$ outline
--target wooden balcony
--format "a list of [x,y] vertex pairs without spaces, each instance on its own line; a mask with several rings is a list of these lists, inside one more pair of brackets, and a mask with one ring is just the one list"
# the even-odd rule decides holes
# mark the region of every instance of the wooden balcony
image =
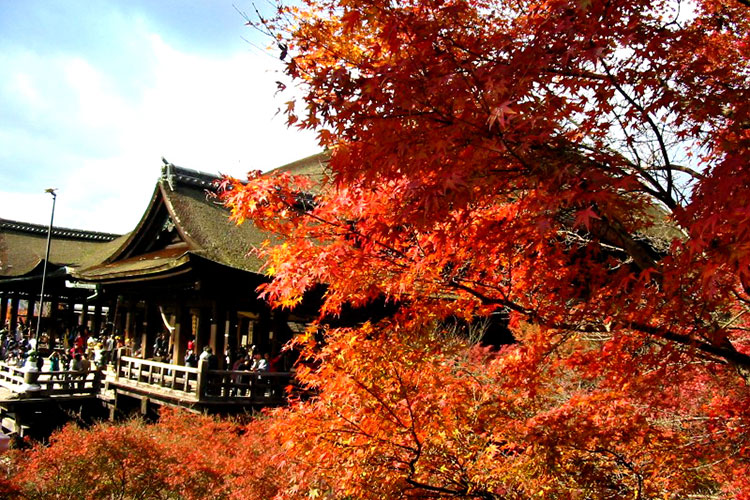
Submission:
[[0,362],[0,386],[3,390],[5,398],[11,397],[16,399],[90,397],[98,395],[101,389],[103,376],[100,370],[91,370],[82,372],[76,371],[49,371],[31,372],[25,369]]
[[22,436],[43,425],[55,427],[52,414],[61,409],[75,413],[86,411],[93,418],[105,418],[108,412],[111,419],[137,412],[146,415],[158,415],[157,409],[164,406],[180,407],[196,412],[216,414],[248,414],[266,407],[286,405],[287,392],[293,384],[293,374],[288,372],[263,372],[220,370],[209,370],[207,362],[201,361],[197,368],[176,365],[126,356],[118,356],[116,363],[105,370],[75,371],[31,371],[0,362],[0,423],[4,431]]
[[207,362],[201,361],[197,368],[176,365],[126,356],[120,356],[117,361],[112,372],[107,374],[106,389],[137,395],[150,397],[156,401],[162,400],[183,406],[202,407],[231,405],[252,407],[279,406],[286,402],[286,388],[291,384],[292,374],[288,372],[262,372],[219,370],[209,370]]

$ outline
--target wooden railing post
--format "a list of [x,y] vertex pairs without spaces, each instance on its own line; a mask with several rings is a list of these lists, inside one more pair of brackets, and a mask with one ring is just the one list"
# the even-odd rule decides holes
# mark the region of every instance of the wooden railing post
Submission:
[[116,352],[115,369],[115,382],[119,381],[120,373],[122,362],[122,358],[124,354],[124,347],[119,347]]
[[102,370],[98,370],[94,372],[94,378],[92,384],[93,391],[94,393],[98,393],[100,391],[101,387],[102,375]]
[[207,383],[208,361],[204,359],[205,360],[199,360],[198,366],[198,370],[196,388],[196,395],[199,401],[205,394],[206,385]]

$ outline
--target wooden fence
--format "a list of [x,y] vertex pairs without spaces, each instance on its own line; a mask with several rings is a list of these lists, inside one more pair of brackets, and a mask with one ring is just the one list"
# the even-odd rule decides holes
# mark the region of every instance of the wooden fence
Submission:
[[[263,372],[223,370],[209,370],[207,361],[201,361],[198,368],[170,364],[126,356],[118,356],[113,372],[107,373],[107,379],[114,387],[137,389],[143,393],[180,399],[189,402],[235,402],[239,404],[272,405],[282,404],[286,400],[287,387],[294,382],[290,372]],[[101,370],[79,371],[45,371],[33,372],[0,362],[0,387],[17,394],[38,397],[97,395],[101,391],[105,373]]]
[[101,390],[102,374],[100,370],[78,371],[48,371],[30,372],[21,368],[0,362],[0,386],[14,393],[30,395],[37,397],[96,395]]
[[288,372],[263,372],[220,370],[209,370],[207,361],[200,361],[198,368],[170,364],[126,356],[119,356],[115,365],[114,376],[110,379],[116,386],[136,388],[140,390],[199,402],[222,401],[252,402],[258,404],[277,405],[286,399],[286,387],[291,383],[292,374]]

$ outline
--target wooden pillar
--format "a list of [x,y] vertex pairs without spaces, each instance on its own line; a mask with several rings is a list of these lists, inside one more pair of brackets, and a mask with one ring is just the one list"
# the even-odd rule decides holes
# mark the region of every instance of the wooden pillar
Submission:
[[270,342],[272,323],[272,313],[267,307],[260,310],[259,318],[254,328],[254,341],[258,351],[261,353],[266,353],[270,352]]
[[34,295],[30,294],[27,295],[27,299],[26,324],[27,328],[32,328],[32,323],[34,315],[35,303],[35,299]]
[[66,327],[72,329],[76,326],[75,313],[75,304],[76,302],[74,297],[71,293],[67,301],[67,305],[68,309],[66,315],[66,323],[67,323]]
[[10,319],[10,327],[12,331],[15,331],[18,321],[19,298],[17,293],[13,292],[11,296]]
[[115,309],[113,318],[114,328],[114,334],[119,336],[124,339],[124,333],[126,330],[126,314],[125,301],[123,296],[118,296],[115,303]]
[[213,351],[219,359],[219,368],[223,370],[224,364],[224,358],[223,354],[224,348],[223,337],[220,333],[220,324],[222,313],[216,300],[212,301],[210,324],[210,335],[209,344]]
[[81,326],[88,326],[88,301],[86,297],[84,297],[82,302],[81,323],[80,321]]
[[3,292],[2,297],[0,297],[0,329],[4,328],[6,323],[8,320],[8,313],[9,297],[7,293]]
[[55,344],[55,340],[59,337],[58,318],[58,314],[59,300],[56,295],[51,298],[50,305],[50,312],[48,333],[49,337],[49,347],[52,348]]
[[158,304],[154,302],[147,302],[145,311],[144,312],[144,335],[141,342],[145,342],[148,347],[148,352],[151,357],[154,354],[153,349],[156,339],[162,332],[167,331],[167,329],[162,320]]
[[95,309],[93,321],[93,327],[92,329],[95,336],[99,337],[101,330],[101,324],[102,304],[101,297],[97,295],[95,302]]
[[183,364],[187,343],[192,332],[191,317],[188,309],[178,304],[176,311],[176,315],[174,335],[172,360],[174,364]]
[[141,322],[140,334],[141,340],[141,359],[144,359],[152,357],[154,353],[154,348],[152,342],[150,342],[148,331],[149,327],[149,319],[148,314],[151,307],[147,304],[143,311],[143,318]]
[[[124,341],[129,347],[134,348],[134,337],[135,339],[134,323],[135,317],[132,302],[128,302],[127,306],[127,310],[125,316],[125,320]],[[131,352],[131,356],[134,354]]]
[[150,338],[149,331],[153,327],[150,321],[150,313],[153,306],[147,302],[144,308],[140,331],[141,356],[142,360],[153,356],[153,343]]
[[291,332],[288,324],[289,316],[289,312],[279,309],[273,310],[273,326],[269,333],[269,340],[268,353],[274,355],[280,352],[281,348],[287,341],[291,339]]
[[[230,347],[230,334],[232,330],[232,320],[231,322],[232,315],[237,313],[230,310],[226,310],[224,315],[225,323],[224,331],[223,352],[226,352]],[[220,368],[222,367],[225,369],[229,369],[232,367],[225,367],[226,361],[226,356],[220,356]]]
[[211,310],[206,308],[201,308],[198,312],[198,320],[196,338],[200,338],[201,351],[204,345],[205,346],[211,347],[212,351],[217,354],[215,349],[211,342]]
[[193,326],[193,318],[195,311],[193,310],[189,310],[187,319],[186,328],[183,332],[185,342],[192,340],[194,341],[195,350],[196,350],[199,356],[202,351],[203,347],[207,345],[206,339],[199,334],[200,330],[200,322],[201,320],[200,313],[198,313],[198,328],[194,329]]

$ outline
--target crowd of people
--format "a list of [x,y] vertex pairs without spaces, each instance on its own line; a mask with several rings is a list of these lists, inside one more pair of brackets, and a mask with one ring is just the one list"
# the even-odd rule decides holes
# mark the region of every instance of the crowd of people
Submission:
[[[114,362],[119,348],[126,347],[120,336],[111,333],[112,328],[106,328],[98,334],[92,333],[87,326],[77,326],[52,339],[44,332],[40,337],[41,351],[45,354],[46,362],[37,364],[40,368],[44,364],[49,371],[87,371],[91,369],[102,369],[109,363]],[[38,360],[34,332],[30,325],[20,321],[12,330],[7,322],[0,331],[0,360],[12,366],[23,367],[30,358],[34,361]],[[255,372],[276,372],[289,370],[290,360],[285,352],[272,357],[269,353],[261,353],[254,345],[232,349],[227,349],[224,353],[223,365],[229,370]],[[184,357],[184,365],[190,367],[197,367],[200,360],[205,360],[210,370],[219,369],[219,358],[208,345],[197,352],[195,340],[189,340]],[[164,332],[157,336],[153,346],[153,359],[168,363],[172,362],[172,345],[170,335]],[[134,355],[140,357],[140,347],[134,350]]]
[[[283,353],[273,357],[268,353],[262,353],[253,345],[234,349],[227,349],[224,354],[224,364],[227,370],[242,371],[263,372],[268,371],[273,372],[284,371],[286,367],[285,364],[286,360]],[[185,366],[192,367],[197,367],[199,361],[204,360],[208,363],[208,369],[218,369],[219,359],[209,346],[205,346],[199,355],[196,351],[195,342],[192,340],[187,343],[187,349],[185,353]]]
[[45,332],[40,335],[39,343],[47,357],[47,363],[39,362],[34,332],[30,325],[20,321],[13,330],[7,322],[0,331],[0,360],[12,366],[22,367],[30,361],[36,362],[39,367],[46,363],[48,371],[88,371],[92,369],[101,369],[114,360],[118,348],[123,346],[120,337],[104,331],[94,335],[86,326],[80,326],[68,329],[58,338],[50,338]]

